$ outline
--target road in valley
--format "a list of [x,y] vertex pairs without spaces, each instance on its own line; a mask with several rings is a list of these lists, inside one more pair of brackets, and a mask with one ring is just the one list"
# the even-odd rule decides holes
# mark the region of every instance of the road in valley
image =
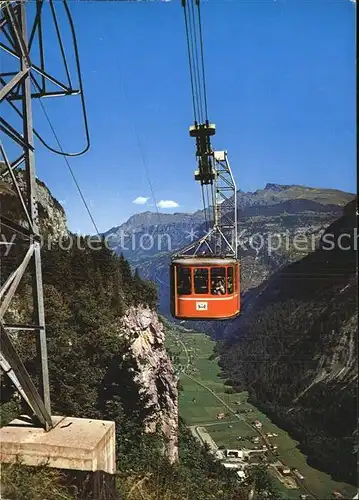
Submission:
[[189,428],[194,437],[198,438],[199,440],[202,444],[207,443],[211,451],[216,452],[218,451],[218,446],[206,430],[204,426],[190,426]]
[[[239,420],[248,426],[252,431],[256,431],[267,447],[269,454],[271,454],[273,458],[277,458],[271,449],[271,445],[268,439],[260,429],[254,427],[246,421],[244,417],[238,414],[220,397],[210,388],[200,381],[187,373],[190,363],[190,357],[187,348],[180,338],[178,336],[177,338],[187,356],[187,362],[186,367],[184,367],[181,373],[182,374],[211,393],[216,399],[236,417],[237,421]],[[192,426],[190,427],[192,434],[197,435],[202,442],[207,442],[212,450],[213,446],[212,441],[218,450],[218,447],[208,433],[204,433],[209,437],[202,437],[203,431],[198,430],[202,427],[202,428],[213,425],[219,425],[216,423],[211,423],[207,424],[203,424],[200,426]],[[303,488],[312,498],[318,498],[308,487],[303,480],[299,480],[295,475],[292,476],[299,488]]]

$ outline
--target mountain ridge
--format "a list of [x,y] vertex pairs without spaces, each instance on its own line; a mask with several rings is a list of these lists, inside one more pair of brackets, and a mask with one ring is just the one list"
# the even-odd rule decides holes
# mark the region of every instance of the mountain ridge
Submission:
[[[239,207],[243,207],[267,204],[275,204],[274,201],[283,198],[279,195],[275,196],[273,200],[267,199],[261,201],[261,196],[265,192],[272,191],[278,193],[293,190],[287,199],[298,199],[299,194],[303,197],[303,190],[307,194],[312,193],[314,198],[318,198],[318,191],[322,193],[321,200],[321,204],[327,204],[325,195],[327,195],[328,199],[332,199],[330,195],[339,197],[338,203],[327,203],[332,205],[343,206],[356,196],[355,194],[331,188],[315,188],[303,185],[283,185],[275,183],[267,183],[264,188],[259,189],[252,192],[251,191],[245,192],[241,190],[237,190],[237,199]],[[153,225],[165,222],[175,221],[179,218],[195,218],[204,217],[204,209],[199,209],[193,212],[179,212],[169,213],[146,210],[146,211],[136,213],[129,217],[126,221],[103,232],[102,235],[106,236],[116,231],[122,227],[143,224],[143,219],[147,220],[148,225]],[[304,198],[310,200],[312,197]],[[296,189],[300,192],[295,193]],[[317,192],[317,196],[313,195]],[[285,198],[283,201],[287,201]]]
[[[239,234],[242,234],[240,241],[246,246],[245,250],[239,247],[239,256],[242,262],[241,280],[243,292],[257,287],[275,271],[285,264],[301,258],[307,253],[314,251],[321,234],[329,224],[342,215],[343,207],[356,195],[333,189],[324,189],[267,183],[266,187],[253,193],[245,193],[238,191],[239,200],[238,207]],[[110,246],[119,254],[123,253],[134,268],[138,268],[141,276],[157,283],[160,312],[170,319],[169,294],[169,278],[168,271],[171,254],[175,251],[204,235],[206,231],[203,211],[197,211],[192,214],[164,214],[164,224],[158,224],[158,214],[146,211],[145,215],[152,214],[145,224],[134,225],[133,220],[142,222],[140,218],[131,218],[125,223],[106,233]],[[296,233],[304,233],[308,241],[308,248],[303,251],[296,249],[292,243]],[[284,242],[286,238],[290,243],[286,246],[282,245],[278,250],[270,251],[267,239],[275,234]],[[199,327],[213,334],[213,323],[194,325],[190,323],[191,328]],[[263,249],[256,249],[254,243],[256,237],[264,241]],[[226,202],[221,209],[226,212]]]

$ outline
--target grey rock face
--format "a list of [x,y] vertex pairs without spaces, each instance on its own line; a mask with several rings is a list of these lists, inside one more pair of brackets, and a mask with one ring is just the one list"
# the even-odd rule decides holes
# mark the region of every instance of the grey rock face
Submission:
[[141,388],[139,392],[149,397],[149,404],[155,409],[145,424],[146,432],[154,433],[158,424],[165,438],[165,453],[171,463],[178,461],[178,401],[177,380],[171,362],[164,345],[165,337],[162,324],[159,320],[156,312],[144,307],[132,307],[127,312],[122,321],[126,331],[126,336],[129,342],[129,350],[125,356],[135,361],[136,365],[134,380]]

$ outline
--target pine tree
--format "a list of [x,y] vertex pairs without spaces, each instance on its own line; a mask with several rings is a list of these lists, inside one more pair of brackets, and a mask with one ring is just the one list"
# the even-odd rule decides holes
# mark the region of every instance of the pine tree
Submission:
[[128,306],[132,304],[134,295],[133,285],[134,286],[132,273],[131,268],[127,260],[124,259],[123,254],[120,255],[119,262],[119,268],[121,276],[122,287],[122,291],[126,305]]
[[106,291],[110,307],[112,308],[115,315],[120,316],[124,313],[123,307],[122,290],[122,278],[120,272],[118,263],[116,261],[114,268],[111,278],[107,280],[106,285]]

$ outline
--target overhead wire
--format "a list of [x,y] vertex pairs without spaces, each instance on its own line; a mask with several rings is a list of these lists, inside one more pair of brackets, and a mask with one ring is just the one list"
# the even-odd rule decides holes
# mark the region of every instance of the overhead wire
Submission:
[[190,29],[191,38],[192,54],[193,63],[195,70],[195,75],[196,95],[198,111],[199,118],[199,122],[202,123],[203,121],[203,113],[202,96],[200,78],[201,80],[200,73],[198,51],[197,39],[196,32],[196,23],[194,11],[193,0],[188,0],[191,4],[191,8],[189,9]]
[[[181,0],[184,11],[184,15],[188,56],[190,72],[191,88],[195,125],[199,122],[208,124],[208,108],[207,101],[204,62],[203,37],[200,7],[200,0]],[[201,185],[202,195],[202,200],[204,212],[204,216],[206,228],[208,229],[210,204],[209,201],[209,187]],[[211,188],[212,192],[212,199],[214,196],[214,188],[212,184]],[[194,4],[195,1],[197,6],[197,17],[196,14]]]
[[63,60],[69,88],[72,88],[71,78],[64,47],[58,22],[53,0],[50,0],[50,6],[57,36],[58,41]]
[[[99,230],[82,190],[71,166],[67,157],[70,156],[79,156],[87,152],[90,147],[90,140],[89,131],[86,108],[83,89],[82,78],[78,48],[75,30],[70,10],[67,4],[67,0],[63,0],[63,3],[67,17],[69,23],[76,64],[77,73],[79,85],[79,92],[81,101],[84,124],[86,141],[85,148],[79,152],[75,153],[65,152],[62,146],[58,136],[44,105],[40,97],[40,105],[56,141],[59,149],[53,148],[47,144],[40,134],[34,131],[35,135],[46,148],[52,152],[63,156],[66,164],[82,201],[89,216],[97,235],[100,234]],[[57,16],[53,0],[50,0],[49,2],[58,41],[64,65],[69,87],[71,89],[72,87],[70,73],[65,51],[58,22]],[[39,87],[36,79],[32,76],[32,85]],[[45,90],[40,88],[40,91]]]
[[[75,29],[71,13],[66,0],[62,0],[67,18],[69,23],[76,64],[76,68],[78,77],[79,90],[85,133],[85,146],[80,152],[65,152],[62,147],[60,150],[51,147],[37,131],[33,129],[34,134],[43,145],[45,147],[50,151],[56,154],[64,156],[75,157],[85,154],[90,149],[90,138],[87,115],[86,107],[83,89],[82,75],[81,71],[79,53]],[[57,17],[55,9],[53,5],[53,0],[49,0],[51,7],[56,32],[67,76],[70,79],[69,71],[61,35],[59,29]],[[44,93],[45,89],[40,86],[32,73],[31,76],[32,82],[36,85],[37,89],[40,93]],[[23,115],[21,112],[13,102],[9,101],[10,105],[19,116],[23,119]],[[62,84],[62,87],[65,95],[70,93],[73,89]],[[44,55],[42,49],[40,55],[42,59]],[[40,45],[42,48],[42,41],[40,41]],[[37,16],[41,15],[38,11]],[[31,67],[31,60],[29,64]],[[39,17],[39,23],[41,18]]]
[[[198,26],[200,50],[200,55],[202,75],[202,81],[203,103],[204,107],[203,112],[203,120],[207,125],[209,121],[208,114],[207,94],[205,73],[203,41],[202,22],[200,4],[200,0],[192,0],[192,8],[194,13],[194,1],[196,1],[197,8]],[[213,215],[213,221],[210,220],[210,202],[209,198],[211,194],[211,196],[213,201],[212,206],[215,211],[215,187],[212,183],[206,190],[207,198],[207,209],[209,221],[210,224],[214,222],[214,212]],[[197,54],[198,57],[198,51]],[[211,193],[208,192],[211,191]]]
[[[95,229],[97,235],[101,234],[100,233],[97,225],[92,214],[88,204],[83,193],[78,181],[77,180],[72,168],[67,157],[67,155],[63,154],[64,159],[66,164],[73,179],[79,194],[85,207],[88,214]],[[43,103],[40,98],[39,102],[52,132],[59,147],[60,151],[63,151],[63,149],[57,134],[54,127],[51,122]]]
[[[136,139],[142,162],[145,171],[146,177],[154,204],[157,215],[157,236],[160,232],[160,227],[162,223],[161,215],[159,211],[158,204],[152,182],[150,172],[140,136],[133,115],[130,119],[126,109],[125,114],[127,115],[127,119],[132,125]],[[129,99],[125,82],[123,74],[120,66],[117,61],[117,69],[120,74],[119,81],[122,88],[124,98],[128,108],[130,108]],[[157,279],[156,281],[163,285],[163,282]],[[156,229],[153,233],[156,234]]]
[[[203,37],[200,4],[200,0],[182,0],[182,4],[184,11],[184,16],[186,32],[186,36],[188,55],[190,70],[192,98],[194,105],[195,122],[199,120],[201,123],[208,122],[208,110],[206,90],[206,84],[204,62]],[[197,6],[196,13],[194,3],[195,1]]]
[[192,64],[191,50],[190,41],[189,24],[187,16],[186,4],[186,0],[183,0],[184,14],[185,23],[186,37],[187,46],[189,63],[190,75],[192,104],[193,104],[194,119],[195,123],[198,121],[197,119],[198,113],[197,115],[197,110],[195,97],[194,82],[194,78]]
[[205,205],[205,192],[203,184],[201,187],[202,199],[202,201],[204,209],[204,215],[206,231],[208,232],[209,228],[209,224],[208,223],[206,210]]
[[[75,29],[70,10],[68,6],[67,0],[62,0],[67,18],[69,23],[73,46],[79,86],[79,92],[81,103],[85,134],[85,146],[81,151],[72,153],[70,152],[65,152],[62,147],[59,151],[52,147],[43,139],[41,135],[34,130],[34,133],[43,145],[50,151],[56,154],[64,156],[75,157],[85,154],[90,149],[90,138],[87,115],[86,107],[83,89],[82,75],[77,41]],[[51,7],[53,17],[56,31],[65,68],[66,73],[69,79],[70,77],[67,62],[60,33],[58,29],[58,23],[55,9],[53,5],[53,0],[49,0]],[[38,86],[36,79],[32,76],[33,82]],[[71,88],[66,89],[70,92]]]
[[[63,156],[80,196],[97,234],[100,234],[98,228],[85,197],[68,160],[66,156],[79,156],[85,153],[90,148],[90,141],[88,124],[83,89],[78,49],[74,25],[70,11],[67,4],[67,0],[63,0],[63,3],[70,27],[75,57],[79,83],[79,91],[81,99],[84,123],[85,128],[86,144],[85,148],[81,151],[76,153],[69,153],[64,151],[54,127],[45,108],[41,98],[39,100],[42,110],[58,145],[58,150],[48,145],[41,135],[33,129],[34,134],[47,149],[56,154]],[[56,13],[52,0],[50,0],[50,5],[58,41],[61,53],[65,67],[65,71],[68,79],[69,88],[64,88],[69,94],[72,90],[71,85],[71,80],[64,47],[60,31]],[[41,9],[37,8],[37,14],[33,29],[30,38],[30,45],[35,32],[36,23],[40,23],[40,15]],[[46,92],[45,88],[41,88],[32,74],[30,74],[32,85],[36,87],[42,93]],[[16,111],[19,116],[23,118],[23,113],[19,110],[15,104],[10,101],[11,107]],[[43,57],[42,44],[40,43],[41,56]],[[31,60],[29,64],[31,68]]]
[[[66,164],[80,196],[97,234],[100,234],[96,223],[77,179],[67,157],[70,156],[79,156],[85,153],[90,148],[90,141],[89,132],[86,109],[83,90],[82,80],[76,35],[70,11],[67,4],[67,0],[63,0],[64,5],[70,27],[75,55],[76,64],[79,82],[79,91],[81,99],[86,139],[86,145],[84,149],[77,153],[73,153],[65,152],[62,146],[58,136],[44,105],[40,98],[39,101],[43,112],[56,141],[59,149],[56,149],[48,145],[41,135],[34,130],[34,134],[47,149],[56,154],[63,156]],[[133,122],[133,126],[142,160],[145,170],[147,179],[155,206],[157,213],[159,223],[161,223],[161,219],[146,159],[137,128]],[[54,7],[53,0],[49,0],[57,35],[68,81],[69,87],[71,87],[71,80],[65,52],[58,23],[56,12]],[[32,85],[36,86],[40,92],[45,90],[40,88],[35,78],[32,75]],[[22,115],[20,111],[14,104],[13,107],[18,114]],[[125,98],[127,98],[127,93],[123,86]],[[194,113],[196,111],[194,102]]]
[[135,125],[133,123],[133,127],[135,131],[137,142],[138,147],[140,152],[143,165],[145,169],[147,181],[148,182],[152,197],[154,203],[158,218],[158,222],[161,223],[161,216],[159,211],[158,204],[154,191],[153,185],[151,179],[147,162],[142,145],[142,143],[139,135],[138,130]]
[[[67,156],[78,156],[86,152],[87,148],[80,153],[65,153],[52,123],[43,103],[40,98],[40,104],[50,128],[54,136],[59,148],[59,151],[55,150],[47,145],[40,135],[34,131],[35,134],[42,143],[51,151],[63,156],[83,203],[89,216],[97,234],[100,234],[98,227],[91,212],[89,205],[86,200],[78,181],[68,160]],[[133,126],[136,137],[137,143],[145,170],[147,179],[155,206],[159,223],[161,223],[160,215],[146,159],[142,145],[137,128],[133,122]],[[77,61],[77,65],[79,78],[80,93],[82,97],[86,135],[88,138],[88,148],[89,146],[89,137],[86,111],[82,89],[82,82],[76,40],[73,34],[75,49],[75,56]],[[71,26],[73,27],[72,20],[65,0],[64,1],[65,7],[67,11]],[[125,99],[128,100],[127,93],[122,79],[122,81]],[[54,18],[55,26],[56,22],[55,18],[56,14],[52,6],[52,11]],[[33,78],[33,85],[38,86],[36,79]],[[69,77],[69,74],[66,62],[65,61],[66,72]],[[61,51],[64,57],[64,52],[62,49]],[[49,1],[52,5],[52,0]],[[57,33],[59,38],[60,33]]]
[[[161,224],[161,216],[158,207],[158,205],[155,194],[147,161],[142,144],[142,142],[134,119],[129,117],[127,112],[125,111],[127,115],[127,120],[131,122],[133,128],[141,158],[143,166],[145,171],[146,177],[150,190],[151,194],[155,207],[157,213],[158,223]],[[126,86],[124,80],[123,74],[119,64],[117,62],[117,69],[120,74],[120,82],[127,107],[129,107],[129,100]]]
[[203,41],[202,28],[202,24],[200,6],[200,0],[197,0],[198,19],[199,29],[199,33],[201,56],[202,68],[203,90],[204,97],[205,115],[206,121],[208,124],[208,116],[207,95],[206,88],[205,73],[204,58]]

